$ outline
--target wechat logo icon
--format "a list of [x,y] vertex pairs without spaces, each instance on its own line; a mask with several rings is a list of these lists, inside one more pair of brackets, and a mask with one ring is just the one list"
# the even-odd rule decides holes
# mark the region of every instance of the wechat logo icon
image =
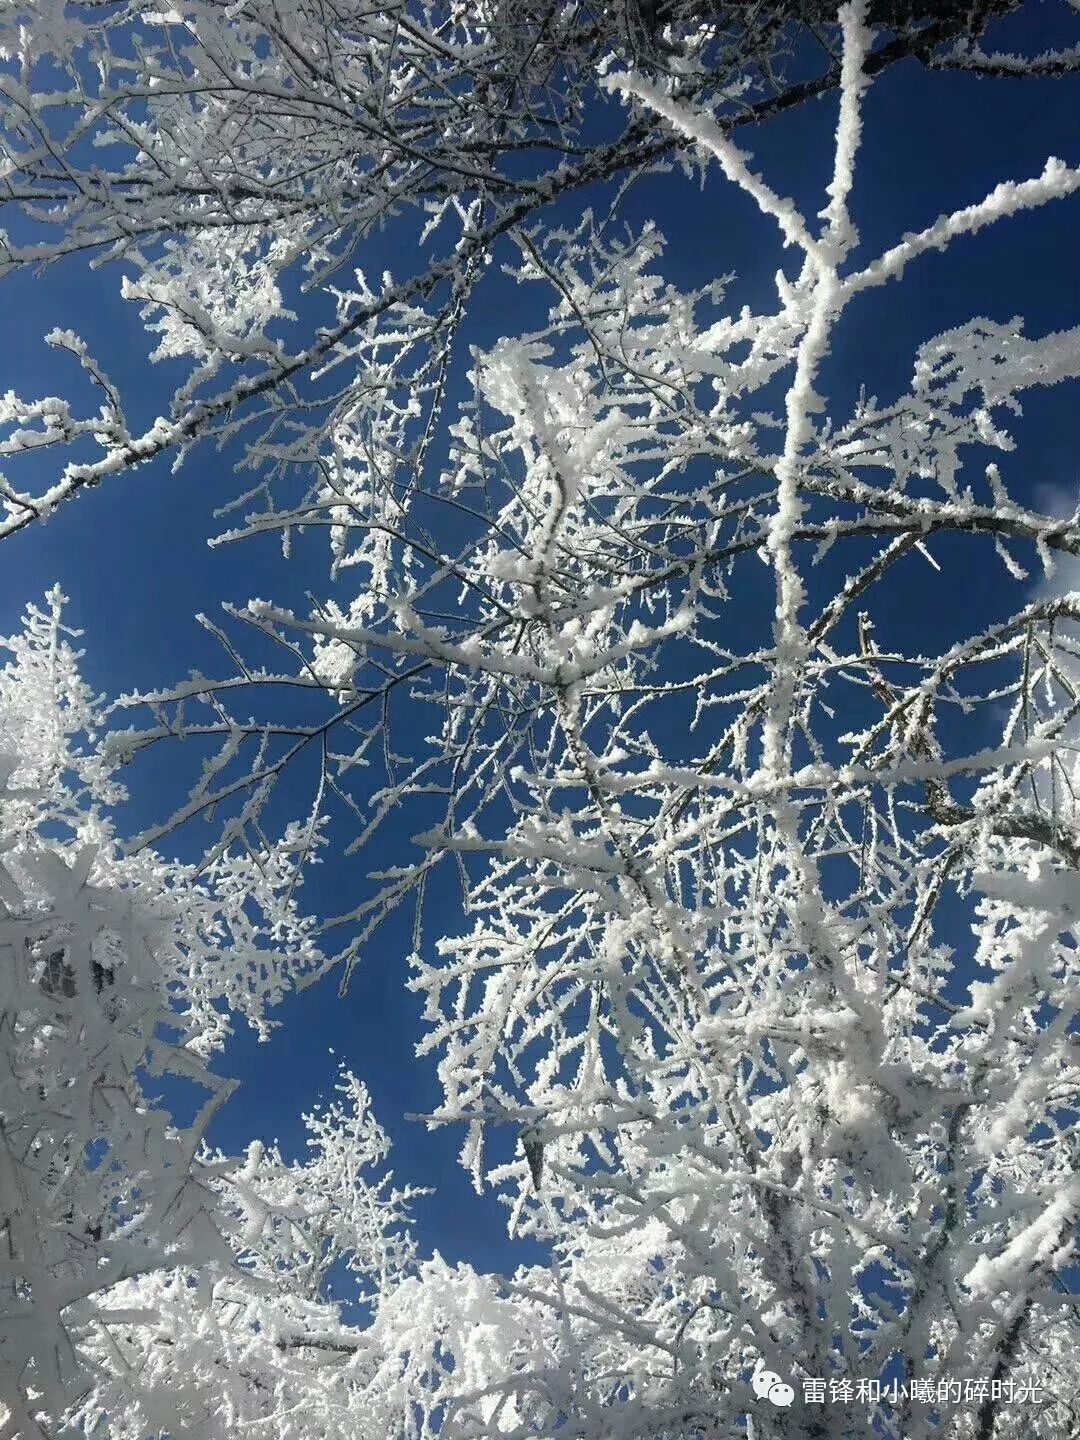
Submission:
[[764,1362],[759,1359],[756,1364],[751,1379],[751,1384],[755,1395],[760,1399],[766,1399],[779,1408],[792,1405],[794,1398],[794,1390],[792,1386],[782,1381],[779,1375],[764,1368]]

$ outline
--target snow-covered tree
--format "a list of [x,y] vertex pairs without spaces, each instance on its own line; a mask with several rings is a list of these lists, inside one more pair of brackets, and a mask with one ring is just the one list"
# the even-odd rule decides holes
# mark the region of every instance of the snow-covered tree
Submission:
[[[625,105],[636,150],[596,176],[678,152],[691,174],[741,188],[782,239],[775,307],[751,309],[728,278],[686,294],[663,278],[663,236],[653,227],[624,239],[587,214],[544,228],[532,218],[586,172],[560,129],[554,169],[499,188],[491,133],[508,154],[523,132],[473,95],[478,74],[514,32],[471,15],[345,10],[293,34],[299,6],[161,7],[157,39],[111,45],[98,16],[25,27],[20,44],[78,68],[94,54],[104,92],[53,91],[74,127],[11,180],[53,203],[70,246],[118,246],[161,352],[193,362],[171,416],[137,437],[81,340],[62,336],[106,391],[105,413],[82,423],[57,401],[33,413],[10,400],[16,449],[98,435],[105,457],[70,467],[44,502],[198,436],[256,430],[247,455],[258,476],[235,535],[327,529],[334,593],[302,613],[259,599],[234,615],[286,655],[280,673],[252,666],[148,696],[154,724],[115,735],[96,761],[185,737],[216,743],[186,804],[131,848],[134,867],[175,823],[232,806],[228,839],[256,844],[251,818],[299,754],[321,754],[318,799],[355,821],[355,849],[408,824],[421,858],[388,866],[327,925],[344,979],[390,911],[417,901],[414,972],[444,1093],[432,1123],[467,1126],[463,1158],[478,1183],[503,1186],[513,1231],[547,1239],[554,1263],[501,1279],[418,1257],[401,1234],[404,1200],[367,1178],[381,1147],[359,1088],[314,1133],[309,1167],[253,1150],[242,1170],[208,1186],[227,1253],[125,1282],[128,1309],[93,1353],[100,1387],[78,1418],[134,1439],[178,1425],[210,1438],[250,1424],[277,1436],[641,1439],[1055,1439],[1076,1431],[1080,1354],[1076,1286],[1080,824],[1075,798],[1080,598],[1068,584],[1080,519],[1040,509],[1015,422],[1025,392],[1080,379],[1080,327],[1042,335],[980,316],[924,341],[895,395],[860,394],[836,362],[846,318],[932,253],[1040,206],[1077,204],[1080,171],[1057,158],[873,252],[857,230],[859,150],[871,82],[893,53],[879,6],[848,4],[825,36],[839,47],[839,109],[832,172],[814,215],[779,194],[731,139],[736,116],[759,94],[745,59],[702,59],[728,42],[703,5],[652,7],[637,46],[600,35],[576,86],[550,82],[578,126],[587,87]],[[548,323],[473,356],[472,398],[439,430],[451,330],[497,237],[517,244],[519,281],[550,294]],[[1001,610],[913,652],[889,618],[949,544],[1001,570]],[[447,250],[409,282],[343,276],[355,246],[388,208],[423,206]],[[294,264],[318,287],[335,275],[335,319],[299,350],[276,338]],[[430,938],[422,901],[430,873],[450,861],[463,874],[466,920]],[[969,43],[946,53],[986,71],[1067,71],[1076,49],[1023,58]],[[116,175],[72,169],[99,123],[128,150]],[[325,1290],[328,1267],[351,1258],[367,1313],[345,1316]],[[314,721],[250,718],[283,686],[323,705]],[[180,985],[176,1025],[213,1023]],[[907,46],[934,15],[899,6]],[[12,529],[43,502],[10,495]],[[791,1392],[758,1395],[762,1366]],[[162,1418],[180,1376],[185,1411]],[[480,136],[446,119],[461,104]],[[178,219],[188,176],[195,219]]]
[[[389,1144],[371,1114],[367,1089],[346,1071],[338,1087],[340,1098],[307,1116],[310,1157],[290,1166],[276,1150],[252,1143],[240,1166],[219,1155],[204,1155],[217,1208],[214,1218],[230,1244],[226,1263],[203,1260],[130,1280],[112,1289],[104,1323],[98,1323],[95,1382],[70,1417],[78,1430],[135,1440],[164,1432],[217,1440],[253,1425],[274,1436],[302,1435],[308,1440],[400,1434],[408,1407],[400,1357],[382,1344],[382,1331],[371,1325],[381,1302],[395,1296],[417,1271],[407,1208],[410,1192],[394,1190],[383,1167]],[[401,1332],[406,1338],[414,1329],[415,1317]]]
[[[39,1418],[57,1415],[91,1383],[87,1352],[117,1287],[167,1268],[226,1256],[213,1184],[225,1161],[197,1154],[206,1125],[232,1088],[205,1064],[236,1014],[265,1027],[265,1009],[319,960],[309,922],[298,913],[292,889],[299,832],[292,830],[259,857],[223,854],[202,873],[152,854],[123,855],[109,813],[124,796],[100,741],[101,706],[80,678],[57,589],[43,608],[29,606],[24,631],[0,643],[7,660],[0,674],[0,1388],[6,1412],[0,1434],[34,1436]],[[179,1107],[193,1118],[174,1125],[170,1111]]]

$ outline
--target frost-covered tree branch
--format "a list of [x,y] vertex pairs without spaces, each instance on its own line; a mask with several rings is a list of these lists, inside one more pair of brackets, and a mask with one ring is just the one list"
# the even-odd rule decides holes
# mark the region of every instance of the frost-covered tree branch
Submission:
[[[722,133],[749,126],[836,89],[842,68],[829,7],[781,2],[763,6],[668,0],[598,6],[528,1],[447,9],[424,1],[391,5],[191,1],[183,4],[9,5],[0,20],[1,198],[10,217],[0,243],[0,274],[48,265],[69,255],[122,263],[124,291],[161,338],[155,355],[186,360],[191,368],[166,414],[140,429],[81,338],[59,330],[48,341],[73,352],[104,399],[99,410],[78,416],[70,401],[5,396],[0,412],[6,459],[57,451],[51,482],[35,490],[4,479],[2,537],[46,515],[84,488],[153,458],[242,433],[265,501],[305,481],[304,514],[327,509],[341,455],[362,446],[378,473],[421,466],[439,416],[455,337],[487,264],[514,231],[559,230],[561,207],[693,153],[679,128],[659,136],[647,113],[619,119],[598,105],[597,79],[609,65],[631,56],[648,76],[665,77],[681,101],[712,107]],[[864,67],[873,74],[905,61],[970,68],[981,60],[980,35],[1014,0],[974,7],[881,0],[870,13],[884,27]],[[381,235],[414,259],[405,275],[347,279],[358,251]],[[1068,72],[1074,56],[1008,56],[1010,75]]]

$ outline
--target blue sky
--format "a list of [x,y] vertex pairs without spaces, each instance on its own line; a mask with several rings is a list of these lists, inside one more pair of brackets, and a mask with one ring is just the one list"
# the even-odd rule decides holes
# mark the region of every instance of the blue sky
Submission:
[[[87,679],[109,695],[183,679],[193,667],[220,674],[223,659],[192,616],[256,595],[296,602],[308,586],[327,594],[323,545],[315,536],[286,570],[272,541],[208,550],[212,510],[243,487],[230,473],[233,455],[200,450],[175,475],[161,461],[113,480],[4,544],[0,576],[0,631],[15,629],[21,609],[57,579],[71,598],[69,620],[85,630]],[[405,1118],[437,1103],[433,1059],[414,1060],[421,1001],[406,991],[407,918],[380,931],[341,999],[333,981],[294,998],[280,1009],[281,1029],[263,1046],[242,1034],[220,1064],[244,1082],[212,1137],[227,1149],[261,1136],[294,1151],[301,1137],[299,1113],[328,1091],[343,1060],[370,1084],[378,1117],[395,1139],[395,1170],[402,1181],[437,1187],[438,1195],[417,1204],[422,1246],[487,1267],[507,1267],[536,1253],[504,1239],[504,1214],[490,1197],[476,1197],[455,1161],[462,1135],[429,1131]],[[888,72],[872,89],[854,210],[869,253],[957,205],[980,199],[997,181],[1040,173],[1048,153],[1080,162],[1080,80],[1015,81],[926,73],[909,64]],[[939,331],[979,313],[999,321],[1022,314],[1031,335],[1080,323],[1077,262],[1080,202],[1075,198],[1021,217],[918,263],[899,287],[870,297],[847,318],[827,376],[841,411],[860,383],[885,397],[907,383],[916,346]],[[73,367],[39,340],[55,324],[80,331],[120,384],[137,416],[148,419],[168,403],[170,374],[149,365],[136,309],[119,299],[119,272],[74,262],[5,282],[9,340],[0,363],[0,386],[28,395],[69,394],[78,383]],[[770,305],[782,252],[747,200],[712,171],[700,193],[681,175],[650,177],[631,189],[622,214],[633,229],[652,218],[669,238],[663,270],[681,287],[733,271],[732,303]],[[935,649],[979,615],[989,620],[1017,597],[986,552],[935,544],[942,574],[925,565],[888,618],[898,639],[915,650]],[[835,96],[792,112],[740,138],[775,188],[816,212],[827,175],[836,104]],[[1077,419],[1065,392],[1032,392],[1018,429],[1024,463],[1008,469],[1019,500],[1046,504],[1047,494],[1076,496],[1080,477]],[[487,346],[536,322],[539,290],[519,291],[493,268],[480,287],[461,345]],[[184,757],[163,754],[131,773],[133,830],[161,816],[173,801]],[[323,915],[345,909],[368,862],[337,857],[311,873],[305,902]],[[454,929],[460,914],[449,874],[431,895],[427,929]],[[292,795],[298,815],[306,809],[310,790],[299,775]],[[1037,3],[1024,22],[1030,37],[1047,24]],[[359,260],[376,272],[386,262],[375,243]],[[608,196],[600,190],[588,200],[601,212]]]

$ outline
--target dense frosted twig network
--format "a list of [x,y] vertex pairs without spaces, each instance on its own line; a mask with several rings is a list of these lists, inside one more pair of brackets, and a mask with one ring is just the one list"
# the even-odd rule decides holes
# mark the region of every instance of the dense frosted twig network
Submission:
[[[235,669],[145,697],[153,718],[88,750],[73,827],[94,826],[116,763],[181,735],[210,748],[189,800],[123,853],[104,835],[108,884],[127,897],[160,865],[149,849],[196,815],[230,815],[203,880],[188,871],[164,887],[177,922],[201,935],[220,900],[271,908],[290,981],[348,975],[389,913],[416,904],[414,975],[443,1092],[431,1124],[461,1124],[474,1181],[503,1187],[513,1230],[550,1241],[554,1263],[501,1279],[419,1258],[405,1230],[407,1198],[378,1176],[386,1149],[358,1080],[313,1130],[307,1166],[254,1150],[239,1168],[169,1132],[201,1181],[215,1256],[183,1252],[179,1216],[154,1229],[152,1273],[84,1284],[73,1424],[138,1439],[178,1424],[209,1438],[252,1424],[278,1437],[731,1437],[747,1433],[748,1376],[759,1359],[786,1379],[998,1382],[978,1397],[753,1410],[754,1436],[977,1440],[1069,1434],[1080,1371],[1072,1266],[1077,1212],[1077,626],[1080,598],[1068,585],[1080,521],[1037,509],[1013,432],[1024,392],[1080,379],[1080,328],[1029,337],[1022,324],[975,318],[923,343],[900,394],[847,399],[834,362],[848,314],[933,253],[1041,206],[1076,204],[1080,172],[1057,159],[869,255],[856,227],[860,145],[871,83],[885,63],[873,5],[847,4],[835,26],[839,107],[831,176],[816,216],[777,193],[732,138],[736,119],[791,93],[770,70],[765,96],[719,84],[721,33],[688,5],[620,49],[601,31],[589,61],[545,30],[518,59],[530,106],[507,110],[506,33],[397,12],[334,11],[281,66],[303,6],[181,6],[135,56],[111,50],[100,97],[58,92],[82,124],[124,126],[136,159],[91,185],[75,144],[18,159],[15,198],[59,205],[65,245],[117,248],[136,263],[130,287],[165,353],[195,362],[171,415],[138,437],[82,341],[63,336],[105,392],[103,416],[78,423],[55,401],[33,412],[10,399],[16,450],[96,435],[103,458],[73,465],[45,500],[9,494],[10,528],[112,470],[205,436],[252,436],[246,457],[257,475],[227,539],[326,530],[333,592],[303,611],[256,599],[216,629]],[[589,214],[553,228],[537,217],[557,192],[670,155],[749,194],[783,242],[774,309],[742,308],[731,276],[686,294],[664,279],[660,231],[621,235]],[[933,653],[911,653],[887,627],[888,606],[949,537],[1001,567],[1003,610]],[[494,238],[516,247],[517,281],[547,293],[551,313],[535,330],[473,354],[470,399],[451,417],[444,394],[451,339]],[[324,814],[348,819],[355,852],[407,824],[420,858],[388,867],[315,938],[287,884],[322,839]],[[456,236],[443,258],[405,283],[345,273],[376,209],[416,205]],[[179,991],[176,1054],[197,1056],[215,1003],[261,1018],[236,924],[240,963],[196,956]],[[334,275],[335,314],[302,351],[274,338],[288,304],[281,278],[300,256],[314,285]],[[59,1007],[69,960],[54,961],[55,885],[20,961],[29,1005]],[[1074,51],[1022,58],[918,29],[926,58],[991,71],[1067,72]],[[316,806],[255,866],[267,797],[314,757]],[[626,108],[621,138],[578,158],[568,116],[593,82]],[[556,167],[510,185],[495,158],[541,118],[551,122]],[[423,891],[435,866],[459,865],[466,919],[432,936]],[[324,1281],[337,1261],[353,1265],[366,1315],[358,1322],[331,1299]],[[310,722],[250,715],[288,687],[323,706]],[[1051,1393],[1040,1408],[1007,1408],[1000,1383],[1036,1371]],[[92,17],[87,31],[27,32],[53,53],[109,43]],[[26,853],[51,846],[20,808],[25,780],[4,800]],[[81,975],[68,998],[100,1024],[113,992]],[[206,146],[213,160],[193,170],[190,234],[176,206],[178,170]],[[127,107],[133,65],[154,101],[137,130]],[[446,115],[459,107],[478,128],[448,157]],[[39,1350],[5,1363],[45,1394]],[[245,630],[279,651],[279,669],[249,662]],[[432,102],[444,66],[469,89]],[[958,904],[973,937],[965,954],[946,912]],[[150,990],[179,974],[164,942]],[[130,1055],[153,1042],[153,1022],[138,1022]],[[110,100],[110,64],[129,89]]]

